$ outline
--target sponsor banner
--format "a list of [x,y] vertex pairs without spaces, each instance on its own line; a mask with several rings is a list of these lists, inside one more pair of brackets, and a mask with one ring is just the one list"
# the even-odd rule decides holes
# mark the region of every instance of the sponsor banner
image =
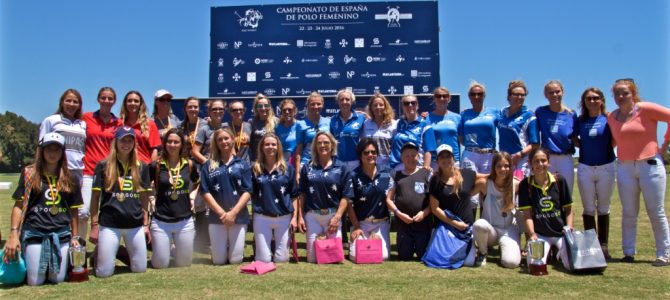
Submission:
[[349,88],[357,94],[370,94],[377,92],[392,95],[401,95],[407,93],[430,93],[439,83],[439,71],[438,10],[436,1],[405,1],[397,2],[323,3],[211,7],[211,48],[209,82],[210,86],[209,97],[248,96],[257,91],[272,96],[300,97],[317,90],[325,95],[333,95],[341,88]]

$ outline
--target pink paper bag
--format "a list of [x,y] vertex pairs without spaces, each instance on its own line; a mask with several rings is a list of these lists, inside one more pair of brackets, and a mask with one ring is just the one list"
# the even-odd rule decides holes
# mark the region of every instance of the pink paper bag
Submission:
[[355,252],[356,252],[355,261],[356,264],[378,264],[383,262],[382,243],[381,239],[356,239]]
[[317,264],[324,264],[339,263],[344,261],[344,254],[342,246],[342,240],[338,237],[339,238],[319,239],[315,240],[314,245],[314,249],[316,256]]
[[259,261],[255,261],[247,265],[243,266],[240,267],[241,274],[242,273],[256,275],[262,275],[269,272],[273,271],[276,269],[276,265],[274,263],[270,262],[267,263]]

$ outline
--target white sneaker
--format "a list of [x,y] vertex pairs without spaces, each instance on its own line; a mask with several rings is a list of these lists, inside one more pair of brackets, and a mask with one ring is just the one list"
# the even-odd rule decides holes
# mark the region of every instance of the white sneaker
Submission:
[[668,257],[664,257],[660,256],[656,258],[656,259],[652,264],[652,266],[661,267],[670,265],[670,260]]
[[486,259],[487,255],[485,254],[480,254],[476,256],[474,266],[477,267],[485,266],[486,264]]

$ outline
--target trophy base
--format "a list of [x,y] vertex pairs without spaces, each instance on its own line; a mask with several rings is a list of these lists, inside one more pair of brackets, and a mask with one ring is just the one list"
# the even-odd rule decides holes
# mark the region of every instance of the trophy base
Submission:
[[530,264],[529,267],[529,272],[531,275],[538,276],[548,275],[547,266],[546,264],[536,265],[538,264]]
[[75,272],[73,271],[69,272],[69,282],[82,282],[87,281],[89,280],[88,273],[88,269],[84,268],[84,270],[80,272]]

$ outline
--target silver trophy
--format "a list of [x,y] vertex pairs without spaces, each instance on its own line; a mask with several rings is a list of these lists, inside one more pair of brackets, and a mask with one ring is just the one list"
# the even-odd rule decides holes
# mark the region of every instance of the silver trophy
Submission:
[[69,247],[69,258],[72,269],[69,273],[69,281],[74,282],[82,282],[88,280],[88,270],[84,267],[86,260],[86,247],[81,245],[81,238],[80,240],[80,244],[74,247]]
[[548,274],[547,269],[546,263],[543,262],[544,255],[545,251],[545,242],[541,240],[528,241],[528,246],[530,250],[531,261],[529,267],[529,274],[539,276]]

